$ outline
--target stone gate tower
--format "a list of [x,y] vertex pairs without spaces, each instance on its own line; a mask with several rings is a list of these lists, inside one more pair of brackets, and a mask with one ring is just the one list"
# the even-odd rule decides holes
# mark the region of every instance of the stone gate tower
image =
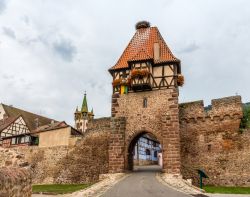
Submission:
[[163,166],[163,170],[168,173],[173,174],[180,174],[180,146],[179,123],[178,98],[178,86],[183,85],[184,79],[181,73],[180,60],[174,56],[163,39],[157,27],[150,27],[149,22],[143,21],[136,24],[136,32],[116,64],[108,70],[113,78],[112,112],[111,133],[109,151],[109,171],[112,173],[133,169],[133,149],[136,142],[143,134],[148,133],[154,136],[162,144]]

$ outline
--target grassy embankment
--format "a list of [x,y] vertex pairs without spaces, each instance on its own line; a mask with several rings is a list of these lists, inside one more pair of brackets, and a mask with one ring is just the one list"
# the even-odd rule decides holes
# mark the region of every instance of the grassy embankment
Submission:
[[214,193],[231,194],[250,194],[250,187],[230,187],[214,186],[204,186],[203,189],[208,193]]
[[49,184],[47,185],[33,185],[32,188],[33,193],[36,193],[59,194],[71,193],[76,191],[84,189],[90,186],[92,184]]

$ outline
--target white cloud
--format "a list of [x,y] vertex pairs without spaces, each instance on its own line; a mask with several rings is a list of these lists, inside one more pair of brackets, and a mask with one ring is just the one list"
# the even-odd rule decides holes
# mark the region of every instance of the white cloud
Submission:
[[53,47],[54,51],[66,61],[72,62],[70,61],[72,61],[74,56],[77,51],[75,46],[74,46],[70,40],[68,40],[62,39],[58,41],[53,43]]
[[13,39],[16,39],[16,36],[14,30],[10,29],[12,28],[7,27],[3,27],[2,29],[4,34],[9,37]]
[[0,14],[2,14],[6,7],[6,1],[4,0],[0,0]]
[[202,1],[194,0],[187,1],[183,0],[161,1],[149,1],[145,3],[145,0],[133,1],[117,1],[113,0],[105,1],[89,0],[83,1],[77,0],[73,2],[66,0],[28,0],[24,2],[17,0],[8,1],[8,8],[4,0],[0,0],[0,29],[4,30],[0,34],[0,87],[1,91],[0,102],[10,104],[57,119],[73,123],[73,115],[76,105],[80,106],[86,89],[90,108],[92,105],[97,117],[110,115],[111,88],[111,78],[107,70],[115,64],[124,49],[135,32],[134,25],[140,20],[149,20],[153,26],[158,26],[159,30],[173,52],[182,62],[182,71],[185,76],[186,84],[180,90],[180,101],[188,101],[202,99],[209,105],[209,99],[232,95],[237,93],[242,95],[245,102],[250,100],[249,89],[246,84],[250,84],[249,72],[250,74],[250,58],[248,54],[250,50],[249,39],[250,28],[249,24],[250,16],[248,9],[250,2],[246,0],[235,1],[231,0],[206,0]]

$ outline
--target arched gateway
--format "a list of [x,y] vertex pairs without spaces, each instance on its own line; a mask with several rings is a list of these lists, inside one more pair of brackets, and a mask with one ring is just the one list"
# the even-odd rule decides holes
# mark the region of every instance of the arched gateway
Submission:
[[131,161],[132,157],[131,153],[135,143],[140,136],[145,133],[149,133],[155,136],[162,146],[163,168],[164,171],[171,174],[180,174],[180,147],[179,124],[178,97],[178,86],[183,85],[183,76],[181,75],[180,60],[174,56],[163,39],[157,27],[150,27],[149,22],[139,22],[136,26],[136,32],[127,47],[118,61],[109,71],[113,78],[112,113],[111,132],[109,148],[109,170],[111,173],[127,171],[132,168]]

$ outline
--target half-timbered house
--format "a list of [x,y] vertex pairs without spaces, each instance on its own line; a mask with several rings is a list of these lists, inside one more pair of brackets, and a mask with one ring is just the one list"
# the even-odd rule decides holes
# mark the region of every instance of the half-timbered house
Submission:
[[146,134],[139,138],[139,139],[135,145],[134,152],[134,165],[149,165],[156,164],[160,163],[159,158],[160,160],[159,156],[158,156],[161,151],[161,146],[159,142],[152,136],[148,134]]
[[32,131],[36,129],[40,126],[50,124],[51,122],[55,122],[55,121],[49,118],[45,117],[29,112],[16,108],[15,107],[3,104],[0,104],[0,145],[7,147],[12,146],[34,145],[38,143],[38,140],[36,136],[31,135]]

